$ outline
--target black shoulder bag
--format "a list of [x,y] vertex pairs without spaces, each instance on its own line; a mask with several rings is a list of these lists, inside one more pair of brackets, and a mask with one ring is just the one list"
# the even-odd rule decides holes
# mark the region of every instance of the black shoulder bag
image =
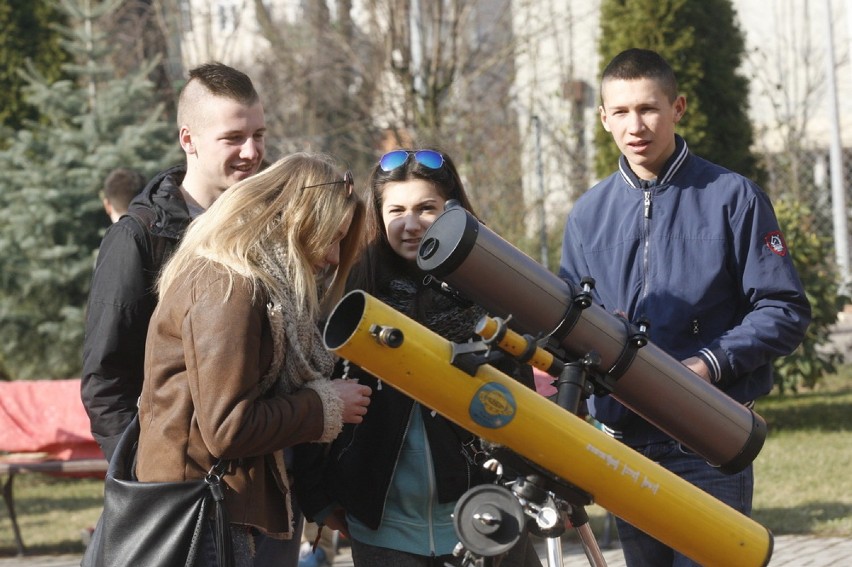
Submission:
[[203,479],[183,482],[139,482],[135,475],[135,461],[140,431],[138,414],[123,433],[109,466],[104,485],[104,508],[82,562],[81,567],[107,567],[133,565],[146,566],[194,566],[200,543],[203,526],[213,506],[215,537],[218,567],[233,567],[230,531],[224,503],[224,490],[221,479],[226,463],[220,460]]

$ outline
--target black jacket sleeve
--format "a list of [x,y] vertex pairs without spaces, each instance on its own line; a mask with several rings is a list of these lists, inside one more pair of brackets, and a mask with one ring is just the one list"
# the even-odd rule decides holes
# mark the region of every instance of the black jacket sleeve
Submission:
[[154,277],[149,267],[148,237],[141,225],[131,217],[125,216],[107,230],[100,248],[93,276],[86,316],[81,393],[83,403],[90,418],[93,435],[109,460],[121,434],[136,413],[138,398],[141,392],[147,327],[156,303],[153,287]]

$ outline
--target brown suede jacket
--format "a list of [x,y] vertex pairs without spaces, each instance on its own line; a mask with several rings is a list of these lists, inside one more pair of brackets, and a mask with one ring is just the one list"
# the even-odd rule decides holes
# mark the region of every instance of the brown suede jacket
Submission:
[[203,477],[219,458],[234,460],[224,480],[228,488],[225,496],[231,523],[255,526],[271,536],[286,537],[292,523],[286,499],[287,486],[271,454],[294,444],[318,440],[323,432],[323,403],[314,390],[304,389],[290,395],[260,394],[259,384],[272,362],[273,342],[264,297],[254,297],[247,280],[236,278],[227,301],[228,276],[214,268],[205,268],[194,284],[179,282],[161,299],[148,330],[145,361],[145,376],[139,407],[141,431],[138,454],[137,477],[142,481],[179,481]]

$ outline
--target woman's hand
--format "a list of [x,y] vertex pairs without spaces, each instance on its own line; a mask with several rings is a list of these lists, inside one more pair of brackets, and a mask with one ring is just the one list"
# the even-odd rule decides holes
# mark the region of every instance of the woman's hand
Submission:
[[348,529],[348,524],[345,515],[345,510],[342,508],[337,508],[324,519],[324,526],[329,529],[339,531],[339,533],[348,539],[350,537]]
[[343,402],[343,423],[359,424],[363,421],[363,417],[367,412],[367,407],[370,403],[370,397],[372,390],[367,386],[359,384],[356,380],[333,380],[332,384],[335,388],[336,392]]

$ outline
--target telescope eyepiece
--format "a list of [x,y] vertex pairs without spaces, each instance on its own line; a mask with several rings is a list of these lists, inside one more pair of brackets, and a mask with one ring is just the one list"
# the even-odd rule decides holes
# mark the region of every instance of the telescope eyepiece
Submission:
[[392,348],[398,348],[404,343],[404,335],[402,331],[396,328],[372,324],[369,330],[370,334],[382,345]]

